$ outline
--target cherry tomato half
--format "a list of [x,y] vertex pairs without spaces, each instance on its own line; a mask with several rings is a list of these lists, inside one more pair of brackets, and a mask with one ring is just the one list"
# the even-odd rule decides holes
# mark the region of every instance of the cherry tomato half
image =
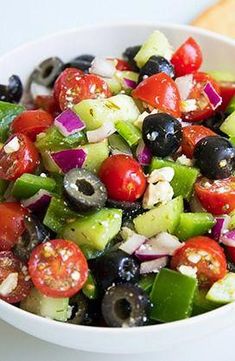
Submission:
[[231,100],[235,95],[235,83],[233,82],[220,82],[219,84],[220,90],[220,94],[222,98],[222,103],[218,110],[225,111],[228,105]]
[[202,178],[198,180],[195,184],[195,191],[198,198],[203,207],[209,212],[215,215],[228,214],[235,209],[235,177],[231,177],[229,178],[212,181],[206,178]]
[[5,280],[9,277],[13,277],[13,281],[9,282],[10,283],[9,290],[5,289],[2,293],[0,288],[0,299],[4,300],[9,303],[17,303],[21,301],[28,296],[32,284],[28,273],[27,266],[15,257],[11,251],[2,251],[0,254],[0,285],[2,285]]
[[82,288],[88,277],[88,267],[86,259],[78,246],[73,242],[61,239],[55,239],[39,245],[32,251],[29,262],[29,273],[36,288],[44,294],[51,297],[70,297],[77,293]]
[[192,267],[197,269],[196,273],[200,287],[209,287],[215,282],[225,276],[227,268],[226,258],[222,249],[217,242],[208,237],[201,236],[191,238],[186,242],[184,246],[178,249],[173,256],[171,260],[171,268],[179,270],[179,267],[183,265]]
[[27,110],[18,115],[13,121],[11,127],[12,133],[21,133],[26,135],[33,141],[37,140],[36,139],[37,134],[38,134],[44,131],[51,126],[53,122],[53,118],[52,115],[45,111],[40,109],[38,110]]
[[186,121],[191,122],[197,122],[205,119],[208,118],[214,114],[214,111],[211,106],[206,96],[204,95],[203,90],[207,82],[210,82],[215,89],[219,94],[220,91],[219,86],[213,79],[210,75],[203,72],[197,72],[193,74],[193,76],[194,86],[190,93],[188,97],[188,99],[194,99],[196,100],[197,108],[196,110],[185,113],[182,114],[182,116]]
[[163,73],[159,73],[149,77],[141,82],[132,92],[133,97],[142,101],[150,105],[155,108],[172,115],[172,116],[179,117],[181,116],[180,107],[180,97],[178,89],[175,83],[167,74]]
[[187,126],[182,128],[183,133],[182,144],[181,143],[182,148],[182,152],[189,158],[193,158],[193,155],[195,147],[198,142],[205,137],[210,136],[215,136],[216,134],[211,130],[201,125],[190,125],[192,126]]
[[[35,146],[31,140],[25,135],[20,133],[16,133],[15,135],[11,136],[5,144],[0,151],[0,178],[11,181],[15,180],[19,177],[24,173],[33,173],[37,167],[39,163],[39,154]],[[6,144],[7,144],[15,137],[17,137],[19,145],[19,149],[11,153],[6,153],[4,148]]]
[[145,190],[146,186],[146,179],[141,167],[137,161],[130,156],[120,154],[111,156],[105,160],[102,164],[99,172],[99,176],[101,180],[105,185],[107,189],[109,197],[112,199],[122,201],[129,201],[133,202],[142,196]]
[[0,204],[0,251],[9,250],[16,244],[19,238],[23,233],[25,229],[24,221],[24,217],[27,213],[27,210],[18,203],[14,202],[5,202]]
[[117,70],[122,71],[132,71],[133,69],[130,63],[125,60],[121,59],[115,58],[116,64],[115,66]]
[[176,51],[173,55],[171,62],[174,66],[175,70],[175,73],[177,77],[192,73],[192,72],[197,71],[200,67],[202,63],[202,52],[200,47],[196,41],[191,37],[189,37]]

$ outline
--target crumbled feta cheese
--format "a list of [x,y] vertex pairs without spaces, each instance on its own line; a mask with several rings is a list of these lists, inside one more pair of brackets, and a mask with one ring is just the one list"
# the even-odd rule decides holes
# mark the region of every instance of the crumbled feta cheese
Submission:
[[187,99],[189,100],[184,100],[180,102],[180,107],[182,112],[185,113],[192,111],[198,110],[197,109],[197,104],[195,99]]
[[20,146],[19,140],[17,136],[16,136],[10,140],[4,147],[4,152],[8,154],[13,153],[19,150]]
[[40,177],[45,178],[47,178],[47,175],[45,173],[41,173],[40,176]]
[[129,228],[127,227],[122,227],[121,232],[120,230],[120,234],[123,240],[127,240],[129,237],[134,236],[132,235],[136,233],[135,232]]
[[18,284],[18,273],[16,272],[14,273],[10,273],[7,277],[0,285],[0,295],[2,296],[6,296],[10,294],[11,292],[15,290]]
[[73,271],[71,275],[71,278],[76,281],[78,281],[80,278],[80,273],[77,271]]
[[164,204],[171,200],[172,199],[174,194],[173,189],[168,181],[160,181],[156,184],[154,184],[150,183],[148,186],[143,198],[143,208],[145,209],[149,209],[153,207],[158,203],[160,203]]
[[201,259],[201,255],[196,253],[191,253],[193,254],[189,254],[188,257],[187,257],[189,261],[195,264],[197,264]]
[[188,266],[182,265],[178,267],[178,271],[183,274],[190,277],[196,278],[197,272],[197,268],[195,267]]
[[181,156],[176,159],[176,162],[181,164],[182,165],[189,166],[193,166],[194,163],[192,159],[187,158],[183,153]]
[[153,170],[150,175],[149,175],[147,179],[148,183],[156,183],[160,181],[164,181],[171,182],[174,176],[174,169],[171,167],[164,167],[162,168]]

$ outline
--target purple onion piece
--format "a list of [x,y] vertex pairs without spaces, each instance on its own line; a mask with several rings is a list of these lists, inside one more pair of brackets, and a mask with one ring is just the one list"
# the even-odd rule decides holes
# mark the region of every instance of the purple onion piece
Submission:
[[217,92],[213,86],[210,82],[207,82],[203,90],[211,105],[213,110],[215,110],[222,102],[222,98]]
[[222,243],[227,246],[234,247],[235,247],[235,230],[233,230],[231,231],[226,233],[221,236],[220,241]]
[[125,84],[128,88],[135,89],[137,86],[137,82],[133,80],[127,78],[123,78]]
[[74,168],[81,168],[86,160],[87,154],[84,149],[79,148],[81,149],[72,149],[64,150],[52,153],[51,152],[51,156],[54,161],[59,167],[62,171],[63,173],[67,173],[69,171]]
[[141,140],[138,145],[136,151],[136,156],[138,160],[138,161],[141,165],[146,166],[150,164],[152,157],[151,151],[149,149],[144,143],[143,140]]
[[67,136],[71,135],[84,129],[85,128],[85,124],[84,123],[80,118],[80,117],[75,114],[71,109],[67,109],[64,111],[55,118],[54,124],[58,129],[61,133],[62,135]]
[[34,213],[39,213],[43,210],[45,210],[49,204],[51,200],[52,196],[49,192],[43,189],[40,189],[38,192],[31,197],[21,202],[24,207],[31,210]]
[[216,220],[216,222],[211,231],[212,238],[217,241],[219,241],[221,236],[228,230],[228,225],[230,221],[230,217],[227,215],[223,215],[225,216],[219,216],[215,218]]

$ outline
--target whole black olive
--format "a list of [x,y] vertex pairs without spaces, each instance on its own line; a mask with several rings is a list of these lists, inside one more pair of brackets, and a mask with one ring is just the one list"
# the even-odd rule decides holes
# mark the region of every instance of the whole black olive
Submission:
[[34,215],[27,215],[24,219],[25,231],[16,244],[13,249],[14,254],[21,260],[25,262],[26,260],[27,262],[29,258],[33,249],[40,243],[48,241],[50,238],[50,234],[47,230]]
[[133,283],[137,283],[139,276],[139,263],[136,259],[122,251],[118,249],[117,250],[113,250],[109,251],[105,254],[94,260],[91,266],[91,269],[96,280],[98,287],[105,291],[109,287],[114,284],[124,283],[128,282]]
[[175,74],[173,65],[166,59],[165,58],[161,56],[157,56],[153,55],[149,59],[145,64],[140,70],[139,78],[138,81],[141,82],[144,78],[145,76],[149,76],[153,75],[157,73],[163,72],[170,76],[170,77],[174,77]]
[[94,60],[94,56],[93,55],[85,54],[77,57],[68,62],[63,65],[63,69],[67,68],[72,67],[79,69],[85,72],[86,73],[88,73],[91,66],[92,61]]
[[203,121],[202,124],[203,125],[210,129],[219,135],[224,136],[222,137],[227,137],[227,135],[220,130],[220,127],[224,121],[226,117],[225,113],[224,113],[220,111],[218,112],[217,112],[212,116]]
[[124,59],[126,59],[131,65],[133,69],[133,71],[138,71],[139,69],[134,59],[134,58],[139,51],[141,47],[141,45],[137,45],[135,46],[126,48],[126,49],[123,54]]
[[9,78],[8,85],[1,85],[0,83],[0,100],[3,101],[14,103],[18,103],[20,100],[22,96],[23,92],[23,86],[19,76],[15,75],[13,75]]
[[143,213],[144,210],[143,210],[141,202],[135,202],[119,201],[108,199],[106,204],[108,205],[106,206],[113,208],[122,209],[123,211],[123,220],[130,219],[131,219],[138,215],[139,214]]
[[105,187],[103,183],[99,179],[99,178],[92,173],[84,169],[80,169],[76,168],[69,171],[64,177],[64,192],[67,199],[73,208],[75,208],[79,211],[83,212],[90,211],[102,208],[105,204],[107,199],[107,192]]
[[196,160],[195,164],[201,171],[202,175],[210,179],[221,179],[226,178],[232,175],[235,169],[235,150],[232,145],[227,139],[220,136],[209,136],[211,137],[206,137],[200,140],[197,144],[194,151],[194,157]]
[[146,323],[148,319],[148,315],[150,307],[150,303],[148,297],[142,289],[137,286],[127,283],[126,284],[118,285],[110,287],[106,292],[102,302],[102,314],[108,326],[113,327],[129,327],[142,326]]
[[154,114],[151,114],[144,118],[142,131],[143,135],[143,139],[145,143],[151,151],[153,155],[161,157],[169,156],[175,153],[178,149],[181,143],[182,139],[182,127],[180,123],[177,119],[170,115],[165,113],[158,113]]
[[69,304],[71,308],[71,314],[67,322],[69,323],[76,324],[81,324],[84,322],[86,315],[88,307],[88,301],[83,294],[79,293],[74,296],[69,300]]

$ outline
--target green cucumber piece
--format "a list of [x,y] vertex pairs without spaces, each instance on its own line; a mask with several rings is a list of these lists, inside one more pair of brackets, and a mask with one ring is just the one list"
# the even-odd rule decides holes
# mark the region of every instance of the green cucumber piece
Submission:
[[235,301],[235,273],[230,272],[222,279],[214,283],[210,289],[209,290],[206,296],[206,299],[210,301],[222,304],[230,303]]
[[114,96],[107,99],[96,99],[84,100],[75,105],[74,108],[75,113],[85,122],[86,126],[86,130],[93,130],[101,127],[104,122],[111,121],[115,123],[120,120],[134,122],[138,117],[140,113],[134,101],[129,95],[119,94]]
[[86,259],[89,260],[97,258],[101,256],[105,251],[106,250],[99,251],[101,250],[98,250],[86,245],[80,245],[80,249],[81,249]]
[[54,161],[51,156],[50,152],[48,151],[43,151],[45,152],[41,153],[42,162],[44,169],[52,173],[59,174],[63,173],[62,172],[60,168],[58,166]]
[[169,43],[168,40],[165,35],[161,32],[157,30],[151,34],[145,42],[144,42],[139,51],[136,55],[134,59],[136,61],[138,68],[142,68],[151,56],[156,55],[162,56],[166,58],[168,60],[170,60],[172,55],[172,48]]
[[32,288],[29,295],[20,303],[20,308],[31,313],[37,314],[37,315],[55,320],[59,321],[66,322],[69,317],[69,298],[54,298],[46,296],[39,292],[36,288]]
[[99,170],[101,165],[106,158],[108,158],[109,154],[109,151],[108,140],[106,139],[101,142],[97,143],[87,144],[81,147],[82,148],[87,152],[87,156],[85,161],[83,165],[84,168],[96,174]]
[[192,317],[197,315],[202,314],[215,309],[221,306],[221,304],[218,304],[210,301],[206,299],[207,290],[200,289],[199,291],[198,287],[195,292],[193,303]]
[[117,132],[123,137],[130,147],[131,147],[137,144],[142,137],[141,131],[131,123],[126,121],[118,121],[115,125]]
[[228,114],[230,114],[234,112],[235,112],[235,96],[233,96],[228,105],[225,112]]
[[151,291],[154,281],[156,277],[156,274],[150,273],[152,274],[148,274],[141,276],[141,277],[138,283],[139,287],[141,287],[145,292],[149,294]]
[[62,231],[62,235],[65,239],[69,239],[74,242],[81,246],[85,245],[100,251],[104,250],[106,246],[117,234],[120,231],[122,219],[122,211],[118,209],[110,209],[104,208],[92,214],[77,218],[74,222],[67,224]]
[[4,195],[6,190],[8,186],[8,182],[2,179],[0,179],[0,196],[3,196]]
[[152,290],[150,294],[150,299],[153,305],[151,311],[150,317],[155,320],[162,322],[170,322],[187,318],[191,316],[194,297],[197,285],[196,279],[184,275],[178,272],[164,268],[162,268],[156,278]]
[[96,299],[98,295],[98,292],[95,280],[91,272],[89,271],[88,277],[87,280],[82,289],[82,291],[87,298],[92,299]]
[[14,197],[18,199],[25,199],[31,197],[41,189],[44,189],[48,191],[52,191],[56,188],[56,183],[54,179],[48,177],[44,177],[38,176],[32,174],[24,173],[23,175],[16,180],[14,184],[11,192]]
[[213,77],[217,82],[235,82],[235,73],[233,73],[226,71],[207,71],[207,73]]
[[168,232],[174,234],[179,222],[180,216],[184,208],[183,203],[183,199],[180,195],[179,197],[175,198],[167,203],[168,204],[161,205],[146,212],[138,216],[133,220],[135,228],[138,233],[143,235],[147,237],[151,237],[161,232]]
[[171,167],[173,168],[175,172],[173,180],[171,182],[171,187],[172,185],[174,191],[174,195],[177,196],[181,195],[184,198],[189,201],[191,197],[193,191],[193,187],[199,174],[199,170],[193,167],[190,167],[171,161],[154,157],[152,160],[150,167],[150,172],[151,172],[155,169],[159,169],[163,167]]
[[0,101],[0,142],[4,143],[7,139],[9,135],[9,132],[10,126],[15,117],[19,114],[25,110],[25,108],[21,105]]
[[106,78],[105,80],[109,87],[109,88],[111,91],[113,95],[117,95],[122,90],[122,86],[120,81],[116,76],[115,74],[112,78]]
[[232,138],[235,137],[235,112],[233,112],[226,118],[220,127],[220,130],[226,134],[230,137]]
[[229,214],[230,218],[229,224],[228,226],[229,230],[231,230],[235,229],[235,211],[233,211]]
[[135,72],[131,71],[117,71],[116,73],[116,77],[119,81],[121,84],[121,88],[128,94],[132,92],[130,91],[134,90],[128,86],[125,80],[126,79],[131,80],[137,83],[138,82],[139,74]]
[[206,233],[212,228],[215,222],[214,217],[209,213],[204,212],[200,213],[182,213],[180,216],[179,224],[177,228],[176,233],[177,237],[181,240],[184,241],[192,237],[205,234]]
[[[108,137],[109,146],[115,151],[120,153],[124,153],[128,155],[132,155],[131,149],[130,148],[125,140],[118,134],[112,134],[112,135]],[[114,154],[116,153],[111,152]]]

